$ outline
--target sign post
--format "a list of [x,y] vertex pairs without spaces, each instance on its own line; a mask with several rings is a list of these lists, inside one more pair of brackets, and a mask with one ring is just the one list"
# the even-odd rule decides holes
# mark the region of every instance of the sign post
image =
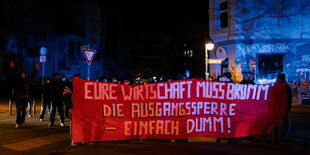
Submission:
[[96,50],[88,49],[84,49],[82,50],[86,60],[88,64],[88,71],[87,80],[90,80],[90,66],[93,59],[96,53]]
[[[39,51],[40,55],[41,55],[40,57],[40,61],[42,64],[42,79],[41,77],[42,83],[42,87],[44,84],[45,68],[46,57],[47,49],[45,47],[41,47]],[[33,115],[35,115],[35,99],[33,99]],[[41,105],[43,101],[43,93],[42,95],[42,100]],[[30,107],[29,105],[29,109],[30,111]],[[31,116],[30,112],[29,115],[30,116]]]
[[41,47],[39,52],[40,52],[41,57],[40,55],[40,61],[42,64],[42,86],[44,82],[45,67],[46,57],[47,49],[45,47]]

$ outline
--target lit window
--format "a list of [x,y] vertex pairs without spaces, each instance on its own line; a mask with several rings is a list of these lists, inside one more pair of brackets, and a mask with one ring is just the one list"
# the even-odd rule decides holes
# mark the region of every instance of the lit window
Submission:
[[193,50],[185,50],[184,52],[184,56],[189,57],[193,57]]
[[193,50],[190,50],[190,52],[189,57],[193,57]]

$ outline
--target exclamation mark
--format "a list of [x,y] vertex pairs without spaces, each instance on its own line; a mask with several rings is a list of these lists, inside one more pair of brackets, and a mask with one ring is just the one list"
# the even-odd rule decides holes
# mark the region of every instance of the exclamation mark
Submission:
[[230,118],[227,118],[227,133],[230,134],[232,132],[230,130],[231,126],[230,122]]

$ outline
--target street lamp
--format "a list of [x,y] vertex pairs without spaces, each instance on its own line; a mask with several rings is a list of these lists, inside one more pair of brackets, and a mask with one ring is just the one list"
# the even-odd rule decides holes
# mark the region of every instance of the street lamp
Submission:
[[208,73],[209,75],[208,70],[208,50],[213,50],[214,46],[214,44],[213,40],[209,37],[208,41],[205,43],[205,69],[206,71],[205,72],[206,80],[208,80]]

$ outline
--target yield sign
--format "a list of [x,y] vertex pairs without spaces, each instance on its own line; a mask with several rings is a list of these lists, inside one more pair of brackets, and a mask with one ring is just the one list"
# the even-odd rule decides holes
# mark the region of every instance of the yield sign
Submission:
[[87,49],[83,49],[85,50],[82,50],[85,57],[87,61],[88,65],[90,65],[96,53],[96,50]]

